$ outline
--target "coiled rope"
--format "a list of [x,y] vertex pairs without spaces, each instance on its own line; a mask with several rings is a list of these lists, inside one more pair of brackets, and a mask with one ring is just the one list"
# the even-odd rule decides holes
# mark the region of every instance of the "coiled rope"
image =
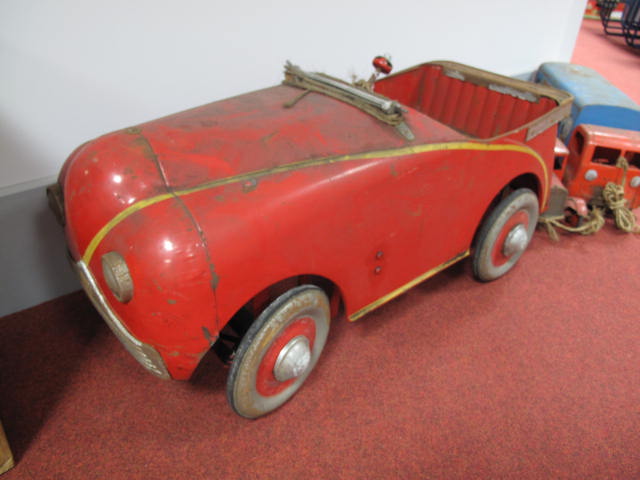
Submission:
[[628,208],[626,199],[624,198],[627,173],[629,166],[627,159],[621,155],[615,165],[623,170],[623,175],[620,184],[616,184],[612,182],[607,183],[602,193],[603,199],[606,205],[613,213],[616,227],[628,233],[640,233],[640,228],[637,224],[636,218],[632,211]]
[[[633,212],[626,206],[627,200],[624,198],[627,173],[629,167],[628,162],[625,157],[620,156],[616,163],[616,167],[623,169],[623,175],[619,184],[612,182],[608,182],[603,190],[602,195],[605,206],[613,212],[616,227],[628,233],[640,233],[640,227]],[[577,227],[572,227],[563,222],[564,216],[546,217],[539,217],[539,223],[544,225],[550,237],[554,241],[558,241],[559,237],[556,229],[560,229],[566,231],[583,235],[588,235],[595,234],[603,227],[605,222],[602,210],[595,208],[590,212],[589,216],[583,224]]]
[[595,207],[590,213],[589,216],[580,226],[572,227],[562,222],[565,218],[564,216],[546,217],[540,217],[538,222],[545,227],[550,237],[553,241],[559,241],[559,237],[556,228],[573,233],[577,233],[583,235],[591,235],[596,233],[604,226],[605,222],[604,216],[601,210]]

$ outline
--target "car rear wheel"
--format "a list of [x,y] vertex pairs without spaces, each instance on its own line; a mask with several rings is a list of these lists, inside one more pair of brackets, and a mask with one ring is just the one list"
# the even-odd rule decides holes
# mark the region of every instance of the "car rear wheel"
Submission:
[[247,418],[256,418],[275,410],[289,400],[303,384],[314,367],[323,349],[328,335],[330,323],[330,304],[326,294],[320,288],[310,285],[302,285],[286,292],[271,303],[258,317],[244,336],[234,356],[227,382],[227,399],[236,413]]
[[529,244],[535,230],[538,219],[539,210],[537,197],[534,192],[526,188],[521,188],[512,192],[499,203],[485,220],[478,233],[473,258],[473,271],[476,278],[482,281],[489,281],[497,279],[511,270]]

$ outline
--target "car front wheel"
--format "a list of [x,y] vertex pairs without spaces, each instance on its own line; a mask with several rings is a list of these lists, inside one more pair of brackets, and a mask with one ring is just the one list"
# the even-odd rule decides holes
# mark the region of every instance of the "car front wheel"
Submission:
[[521,188],[512,192],[499,203],[485,220],[478,233],[473,258],[473,271],[476,278],[482,281],[489,281],[497,279],[507,273],[517,262],[522,254],[529,244],[535,230],[538,219],[539,210],[537,197],[534,192],[526,188]]
[[328,335],[330,323],[330,305],[326,294],[320,288],[310,285],[303,285],[294,288],[278,297],[262,312],[251,326],[240,343],[233,360],[227,382],[227,398],[234,411],[245,418],[256,418],[275,410],[289,400],[303,384],[314,367],[323,349]]

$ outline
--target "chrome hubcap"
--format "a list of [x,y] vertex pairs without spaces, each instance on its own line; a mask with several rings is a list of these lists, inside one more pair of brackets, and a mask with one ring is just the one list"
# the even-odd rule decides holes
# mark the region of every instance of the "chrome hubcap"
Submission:
[[503,245],[503,254],[507,257],[523,252],[527,246],[528,242],[528,236],[526,228],[521,223],[512,229],[508,234]]
[[311,360],[311,352],[308,338],[301,335],[292,339],[283,347],[278,356],[273,371],[275,377],[278,381],[283,382],[302,375],[307,369]]

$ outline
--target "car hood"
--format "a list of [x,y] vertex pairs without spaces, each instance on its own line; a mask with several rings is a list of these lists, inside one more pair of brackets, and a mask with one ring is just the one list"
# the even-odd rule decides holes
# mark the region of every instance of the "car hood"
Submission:
[[415,135],[414,141],[408,141],[393,127],[348,104],[318,93],[309,93],[300,98],[304,91],[290,86],[280,85],[202,106],[108,134],[86,143],[71,154],[61,172],[58,181],[63,190],[67,234],[72,255],[76,260],[110,226],[144,207],[172,197],[175,193],[234,179],[277,174],[287,175],[291,169],[280,167],[301,162],[320,167],[328,162],[315,160],[374,151],[367,158],[385,155],[381,151],[402,148],[417,144],[455,141],[466,137],[412,109],[407,109],[403,119]]
[[256,172],[264,172],[280,166],[312,159],[405,147],[412,144],[451,141],[461,138],[459,133],[412,110],[405,115],[406,122],[415,133],[416,139],[409,142],[394,128],[350,105],[319,93],[309,93],[299,98],[304,91],[290,86],[281,85],[205,105],[140,125],[126,131],[140,136],[141,141],[147,142],[162,171],[168,186],[175,189],[189,188],[218,179]]

